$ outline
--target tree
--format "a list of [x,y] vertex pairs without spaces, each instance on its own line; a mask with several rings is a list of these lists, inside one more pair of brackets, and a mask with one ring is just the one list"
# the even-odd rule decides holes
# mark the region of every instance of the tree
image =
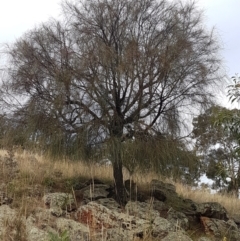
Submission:
[[[236,133],[229,128],[229,123],[226,119],[222,120],[222,116],[236,116],[240,114],[239,110],[235,109],[231,110],[218,106],[213,106],[193,120],[193,129],[192,136],[196,141],[196,148],[202,160],[203,168],[206,173],[207,177],[215,181],[215,186],[220,188],[228,186],[228,191],[233,193],[238,197],[238,191],[240,183],[240,176],[239,153],[235,151],[238,144],[238,139]],[[230,182],[225,178],[231,178]]]
[[149,172],[153,172],[165,177],[171,178],[175,181],[181,180],[181,182],[190,185],[195,185],[201,175],[199,171],[200,167],[200,161],[196,155],[195,151],[188,149],[184,139],[174,138],[171,136],[164,135],[160,135],[148,136],[140,140],[136,134],[135,140],[129,140],[123,143],[123,163],[124,167],[128,169],[130,175],[134,174],[135,172],[139,173],[140,172],[144,174]]
[[[160,133],[166,132],[170,135],[177,136],[183,123],[183,111],[201,107],[207,105],[213,96],[210,87],[216,84],[218,79],[216,74],[219,68],[218,47],[214,33],[203,28],[202,17],[195,4],[191,2],[187,3],[167,1],[145,0],[140,1],[128,0],[119,0],[115,1],[105,0],[91,0],[77,3],[65,2],[63,8],[65,19],[65,23],[53,22],[49,23],[27,33],[13,45],[9,49],[11,67],[9,71],[10,78],[6,86],[19,95],[27,95],[27,100],[23,106],[25,110],[31,107],[35,113],[40,112],[45,117],[50,119],[50,126],[61,130],[71,138],[75,138],[81,134],[83,130],[87,131],[87,142],[94,147],[103,142],[107,143],[110,151],[117,194],[119,203],[123,205],[125,201],[122,170],[123,135],[127,132],[126,126],[131,125],[134,130],[140,130],[151,135],[155,135],[156,131]],[[39,135],[44,132],[44,128],[40,131],[35,131]],[[54,136],[55,131],[47,136]]]

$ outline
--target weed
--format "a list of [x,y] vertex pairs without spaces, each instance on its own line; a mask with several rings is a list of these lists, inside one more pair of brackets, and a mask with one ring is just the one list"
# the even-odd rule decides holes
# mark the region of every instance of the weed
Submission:
[[49,241],[70,241],[70,238],[67,230],[63,231],[63,232],[59,234],[57,233],[49,232]]

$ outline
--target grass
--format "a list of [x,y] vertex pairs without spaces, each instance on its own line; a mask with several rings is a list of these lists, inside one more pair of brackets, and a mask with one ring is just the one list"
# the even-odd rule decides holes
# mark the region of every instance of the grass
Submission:
[[[68,190],[71,191],[72,186],[78,184],[78,182],[95,178],[107,182],[113,182],[112,167],[105,165],[100,166],[92,163],[88,164],[81,162],[73,162],[66,160],[59,160],[53,161],[46,157],[40,155],[28,153],[24,151],[22,152],[18,152],[14,155],[18,163],[20,171],[20,180],[17,180],[18,185],[13,183],[8,186],[10,192],[18,195],[28,190],[33,192],[32,197],[39,195],[48,189],[55,188],[64,191]],[[176,186],[177,193],[181,196],[199,203],[204,202],[218,202],[225,207],[230,215],[235,214],[240,214],[240,200],[228,195],[218,194],[210,194],[209,189],[196,189],[194,190],[190,187],[179,182],[174,182],[170,179],[165,179],[166,182],[170,182]],[[144,185],[148,185],[152,179],[162,179],[162,177],[158,176],[154,173],[145,173],[143,174],[139,173],[132,176],[132,177],[139,186]],[[130,175],[126,169],[123,169],[124,180],[129,179]],[[0,149],[0,156],[6,156],[9,154],[5,151]],[[37,190],[41,193],[34,193],[34,186],[36,186],[41,190]]]
[[[107,183],[113,183],[112,167],[107,165],[97,165],[92,163],[74,162],[67,160],[56,160],[54,161],[47,157],[41,155],[25,152],[27,151],[19,151],[14,153],[14,157],[17,161],[19,169],[18,176],[16,179],[10,179],[6,170],[1,171],[5,173],[0,173],[0,179],[1,183],[5,183],[4,190],[8,195],[12,197],[13,201],[11,205],[14,208],[18,209],[18,214],[27,217],[38,207],[43,207],[42,196],[43,198],[44,193],[52,190],[66,192],[71,192],[73,186],[79,185],[87,180],[95,178]],[[164,181],[169,182],[175,185],[178,194],[184,198],[190,199],[197,203],[206,202],[218,202],[226,208],[230,216],[234,214],[240,214],[240,200],[233,197],[221,194],[210,194],[209,190],[203,189],[193,190],[191,187],[184,185],[180,182],[174,182],[170,179],[165,179]],[[132,175],[132,177],[139,186],[148,186],[152,179],[157,179],[161,180],[163,178],[153,173],[141,174],[140,172]],[[24,226],[17,218],[15,221],[15,226],[19,228],[19,234]],[[130,175],[126,169],[123,169],[124,180],[129,179]],[[4,150],[0,150],[0,156],[9,156],[9,153]],[[23,231],[23,237],[17,240],[24,241],[25,239],[24,232]],[[12,228],[12,226],[8,224],[8,228]],[[147,241],[152,240],[148,238]]]

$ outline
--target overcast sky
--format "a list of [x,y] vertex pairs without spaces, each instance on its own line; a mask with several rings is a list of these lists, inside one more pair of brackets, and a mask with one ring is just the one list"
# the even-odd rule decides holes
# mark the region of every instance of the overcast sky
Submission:
[[[200,7],[205,9],[205,21],[208,26],[215,26],[218,32],[220,41],[221,41],[223,49],[222,54],[228,76],[232,76],[236,73],[240,73],[239,58],[240,60],[240,0],[198,0],[198,4]],[[25,32],[40,23],[46,21],[51,17],[57,18],[60,14],[60,6],[61,0],[0,0],[0,44],[12,42],[19,37]]]

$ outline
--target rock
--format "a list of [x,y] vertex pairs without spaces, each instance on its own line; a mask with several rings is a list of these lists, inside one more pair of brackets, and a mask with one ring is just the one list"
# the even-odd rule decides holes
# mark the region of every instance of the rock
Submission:
[[98,233],[102,233],[102,230],[106,230],[106,234],[107,240],[132,240],[134,237],[143,235],[144,231],[151,230],[151,224],[149,220],[139,218],[129,214],[123,213],[117,210],[113,211],[95,202],[89,202],[88,204],[83,206],[78,209],[75,215],[75,220],[79,222],[88,226],[91,233],[93,229],[97,236]]
[[71,241],[75,241],[90,240],[91,233],[88,231],[90,231],[88,227],[87,226],[73,220],[64,218],[57,218],[56,223],[56,227],[58,231],[58,232],[63,233],[61,232],[67,231],[68,233],[68,235]]
[[37,223],[35,218],[32,216],[28,217],[28,218],[26,222],[26,226],[27,240],[32,241],[39,240],[37,241],[42,241],[49,240],[49,230],[44,230],[38,227],[38,223]]
[[154,188],[162,188],[170,190],[174,192],[176,192],[176,188],[173,184],[167,183],[154,179],[151,181],[151,186]]
[[[16,235],[20,228],[22,233],[21,240],[33,241],[58,240],[63,240],[63,236],[72,241],[91,240],[106,240],[110,241],[141,240],[184,241],[189,241],[193,240],[184,232],[191,228],[190,232],[198,230],[198,239],[193,239],[199,241],[219,241],[226,237],[226,240],[236,241],[240,241],[240,231],[238,228],[238,217],[236,214],[234,219],[229,219],[225,208],[218,203],[209,203],[197,204],[188,199],[184,199],[178,196],[174,185],[152,180],[152,189],[157,191],[154,196],[150,196],[152,191],[142,190],[145,202],[135,201],[130,201],[126,204],[125,208],[121,208],[117,202],[112,198],[108,198],[111,187],[102,183],[86,186],[80,190],[75,190],[74,195],[65,193],[48,193],[43,197],[44,203],[48,208],[37,208],[26,218],[15,211],[6,205],[0,206],[0,237],[4,240],[11,236],[13,240],[19,240]],[[26,190],[29,197],[39,197],[40,192]],[[200,221],[205,232],[201,238],[200,229]],[[159,193],[162,193],[166,198],[164,202],[155,198],[161,199]],[[2,184],[0,191],[7,188]],[[78,204],[83,201],[81,206],[77,208]],[[40,186],[33,189],[40,190]]]
[[192,241],[192,239],[187,236],[184,232],[178,231],[176,232],[169,232],[167,236],[160,240],[163,241]]
[[184,230],[188,230],[189,228],[189,222],[187,216],[183,213],[173,210],[175,209],[170,209],[168,212],[167,219],[173,226],[175,229],[176,230],[182,229]]
[[150,199],[145,201],[147,202],[145,203],[150,203],[152,205],[153,209],[159,212],[160,216],[165,218],[167,217],[167,213],[169,209],[169,206],[163,202],[155,199]]
[[166,201],[167,197],[169,199],[171,199],[171,196],[177,196],[176,190],[175,186],[169,183],[165,183],[161,181],[156,180],[152,180],[151,182],[152,194],[153,197],[160,201]]
[[0,186],[0,205],[4,205],[4,204],[8,205],[12,203],[13,199],[12,198],[8,196],[7,187],[8,186],[4,183],[3,182]]
[[176,188],[173,184],[167,183],[165,183],[161,181],[156,180],[152,180],[151,184],[153,197],[158,200],[164,202],[166,210],[166,207],[171,208],[175,210],[185,214],[185,215],[194,217],[196,214],[196,207],[195,203],[191,200],[187,199],[184,199],[178,196],[176,192]]
[[104,206],[111,210],[116,210],[114,211],[118,210],[120,212],[122,211],[121,206],[117,203],[115,199],[111,198],[102,198],[95,201],[95,202]]
[[240,239],[240,232],[236,224],[235,224],[233,220],[224,221],[224,220],[217,219],[206,217],[201,217],[200,219],[203,226],[206,234],[211,235],[219,239],[221,239],[225,237],[230,240],[233,241],[239,241]]
[[77,209],[76,204],[72,194],[64,193],[50,193],[45,195],[44,194],[43,200],[45,205],[49,208],[50,208],[52,214],[59,217],[60,216],[64,214],[68,211],[69,212]]
[[160,201],[164,201],[163,202],[165,201],[167,197],[164,191],[158,189],[154,189],[152,194],[154,197],[155,198]]
[[90,179],[83,184],[86,186],[100,184],[104,184],[101,180],[94,178],[95,179]]
[[233,221],[238,225],[239,228],[240,226],[240,214],[234,214],[235,215],[232,215],[231,219],[232,217]]
[[80,207],[75,214],[75,220],[83,224],[88,225],[90,229],[93,229],[100,230],[104,227],[105,228],[110,228],[117,227],[117,218],[113,211],[112,211],[100,204],[98,204],[94,202],[89,202],[88,204]]
[[84,192],[81,190],[74,190],[74,197],[78,205],[81,205],[84,199]]
[[15,210],[10,208],[8,205],[1,205],[0,208],[0,236],[3,241],[3,236],[4,238],[7,232],[8,232],[7,227],[7,223],[14,223],[14,221],[17,215]]
[[207,237],[201,237],[196,241],[211,241],[213,240]]
[[154,210],[151,204],[152,203],[138,202],[139,201],[135,202],[130,201],[126,204],[125,209],[129,214],[139,218],[148,220],[152,221],[153,220],[157,217],[160,216],[158,211],[157,213],[156,210]]
[[107,190],[111,187],[109,185],[101,184],[95,184],[86,187],[80,190],[83,192],[84,196],[84,198],[88,199],[88,200],[92,201],[103,198],[107,198],[109,193]]
[[228,220],[227,213],[226,209],[223,206],[216,202],[208,202],[204,203],[196,204],[196,212],[198,215],[207,217],[212,218],[219,219],[227,221]]
[[173,231],[174,228],[170,222],[164,218],[160,217],[156,217],[153,223],[152,234],[153,237],[156,238],[162,239],[163,238],[167,235],[169,231]]

